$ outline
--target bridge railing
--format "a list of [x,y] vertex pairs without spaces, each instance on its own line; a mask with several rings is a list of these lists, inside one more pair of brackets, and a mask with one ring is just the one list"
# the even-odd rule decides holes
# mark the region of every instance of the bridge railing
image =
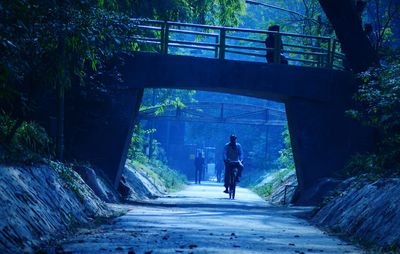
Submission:
[[[157,52],[164,54],[186,55],[206,57],[220,59],[225,59],[266,62],[266,51],[273,52],[274,61],[279,63],[283,53],[289,64],[307,66],[326,68],[343,69],[344,56],[340,51],[340,46],[338,41],[334,38],[290,33],[285,33],[262,30],[247,29],[194,24],[166,21],[146,20],[132,19],[133,26],[136,30],[133,38],[138,44],[138,50]],[[273,33],[276,42],[273,48],[266,48],[265,43],[265,39]]]

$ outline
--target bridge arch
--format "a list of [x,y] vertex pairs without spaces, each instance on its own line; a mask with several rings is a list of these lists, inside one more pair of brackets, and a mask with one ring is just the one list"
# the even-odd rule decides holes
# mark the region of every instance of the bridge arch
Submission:
[[[132,89],[155,88],[188,89],[228,93],[248,96],[277,101],[285,104],[289,128],[299,184],[300,202],[308,203],[306,192],[315,185],[321,178],[334,176],[345,164],[351,155],[371,148],[370,133],[345,115],[345,111],[351,107],[351,97],[354,91],[353,78],[351,73],[329,69],[315,68],[285,65],[212,59],[184,56],[179,56],[145,53],[140,52],[125,57],[125,64],[122,70],[124,82],[117,85]],[[118,180],[122,172],[120,167],[114,178]]]

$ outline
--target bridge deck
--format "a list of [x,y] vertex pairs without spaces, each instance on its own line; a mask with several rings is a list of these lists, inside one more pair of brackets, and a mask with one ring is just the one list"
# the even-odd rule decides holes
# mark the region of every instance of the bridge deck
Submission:
[[333,91],[347,90],[348,80],[352,78],[350,73],[331,69],[296,66],[288,65],[241,61],[212,59],[206,58],[137,52],[132,56],[126,56],[124,67],[121,71],[124,80],[123,84],[131,88],[166,88],[200,90],[220,92],[243,95],[284,102],[289,98],[300,98],[319,101],[330,101]]

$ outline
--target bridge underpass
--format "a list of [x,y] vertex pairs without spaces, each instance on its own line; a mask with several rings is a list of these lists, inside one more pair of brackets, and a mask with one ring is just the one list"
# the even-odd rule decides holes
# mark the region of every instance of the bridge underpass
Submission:
[[[371,134],[345,115],[345,111],[351,107],[352,103],[351,97],[355,89],[352,73],[334,69],[340,60],[334,40],[330,38],[288,34],[280,34],[291,58],[288,65],[268,64],[258,61],[244,61],[240,58],[236,59],[231,56],[246,54],[259,59],[265,56],[266,49],[252,43],[263,43],[263,40],[249,41],[239,37],[238,33],[257,34],[264,37],[272,32],[216,27],[204,27],[200,25],[185,24],[165,23],[161,22],[156,25],[135,25],[146,30],[137,41],[150,47],[140,47],[141,51],[150,51],[154,53],[138,52],[122,56],[124,65],[119,69],[123,78],[122,82],[104,80],[104,85],[116,91],[119,96],[110,98],[110,103],[105,109],[110,117],[106,124],[107,132],[86,133],[76,137],[81,144],[74,148],[77,152],[90,150],[94,146],[94,142],[104,141],[104,147],[116,147],[112,153],[105,149],[97,148],[81,156],[104,170],[109,179],[117,186],[124,166],[130,138],[133,130],[134,118],[138,113],[140,98],[144,88],[164,88],[212,91],[242,95],[277,101],[285,104],[289,128],[299,184],[300,198],[306,198],[299,203],[307,203],[307,190],[313,187],[321,178],[334,176],[342,168],[351,155],[371,149],[372,145]],[[194,33],[198,35],[199,30],[191,31],[185,30],[184,26],[193,28],[216,29],[216,33],[209,36],[218,38],[218,42],[211,45],[207,42],[198,42],[195,38],[190,41],[173,34]],[[187,48],[196,49],[192,53],[197,56],[184,56],[178,49]],[[290,37],[308,39],[313,44],[300,44],[302,41],[293,41]],[[200,57],[203,49],[213,52],[209,57]],[[240,43],[244,42],[252,44],[248,45],[229,44],[232,40]],[[327,40],[319,48],[317,42]],[[162,36],[158,38],[147,38],[151,35]],[[81,108],[83,114],[91,109]],[[302,48],[300,52],[290,47]],[[228,35],[229,30],[235,34]],[[116,134],[112,138],[109,133]],[[305,66],[297,65],[302,62]],[[152,34],[152,30],[159,31]],[[202,38],[208,36],[201,34]]]
[[[254,156],[267,163],[273,163],[279,156],[279,151],[283,145],[282,133],[287,122],[285,111],[277,108],[251,104],[244,104],[228,102],[221,103],[217,102],[208,102],[200,101],[192,103],[184,103],[184,107],[180,107],[173,105],[163,106],[151,106],[142,108],[139,112],[138,120],[144,121],[143,125],[150,129],[156,129],[156,133],[150,133],[148,137],[148,156],[151,157],[153,153],[153,140],[156,139],[158,143],[166,153],[168,165],[184,174],[190,179],[193,177],[193,160],[198,149],[205,151],[206,159],[210,163],[215,165],[220,163],[222,159],[222,146],[226,143],[231,132],[227,132],[223,135],[223,139],[220,138],[222,128],[215,126],[228,125],[238,135],[234,129],[239,125],[244,125],[248,130],[247,135],[254,128],[261,130],[262,136],[257,137],[260,143],[260,154],[248,156],[246,142],[243,144],[243,137],[239,136],[240,143],[244,145],[246,166],[246,172],[260,170],[255,165],[261,163]],[[188,134],[187,127],[193,126],[194,123],[201,123],[192,128],[206,128],[207,137],[200,142],[185,138]],[[235,96],[230,96],[231,100],[236,101],[241,97]],[[201,139],[201,130],[197,138]],[[219,94],[222,98],[226,94]]]

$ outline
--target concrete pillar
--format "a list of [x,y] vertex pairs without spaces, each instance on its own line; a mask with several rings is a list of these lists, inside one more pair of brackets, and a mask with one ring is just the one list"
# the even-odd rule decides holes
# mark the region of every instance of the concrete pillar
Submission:
[[322,102],[292,98],[286,102],[286,109],[293,153],[299,185],[298,190],[298,199],[293,201],[297,204],[301,205],[314,204],[315,200],[306,193],[311,188],[321,179],[327,177],[338,177],[340,172],[352,155],[365,151],[371,151],[373,144],[371,137],[373,134],[371,130],[361,126],[360,124],[345,115],[346,106],[333,101],[329,102]]
[[114,187],[117,188],[124,168],[136,118],[143,93],[143,89],[113,89],[105,92],[99,91],[86,91],[84,94],[82,90],[72,92],[66,101],[68,112],[66,112],[65,128],[66,152],[67,158],[84,162],[88,162],[99,171],[104,173]]

